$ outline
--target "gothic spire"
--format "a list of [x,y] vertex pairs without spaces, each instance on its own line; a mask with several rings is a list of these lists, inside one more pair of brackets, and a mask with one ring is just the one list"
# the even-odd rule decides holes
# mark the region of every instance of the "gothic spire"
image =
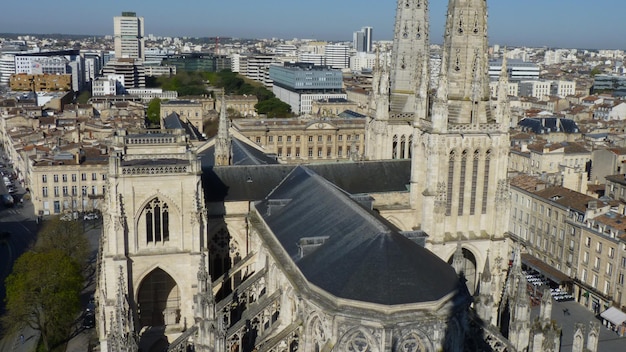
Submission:
[[432,109],[431,118],[434,132],[445,132],[447,127],[448,119],[448,74],[446,69],[447,63],[447,57],[444,50],[444,55],[442,55],[442,59],[438,85]]
[[392,113],[414,113],[417,106],[416,100],[423,85],[428,86],[429,77],[422,75],[423,67],[428,67],[429,61],[429,41],[428,36],[429,30],[428,7],[428,0],[398,0],[397,6],[393,45],[391,68],[391,77],[390,108]]
[[490,117],[488,68],[487,11],[486,0],[449,0],[448,12],[444,42],[445,67],[441,68],[447,72],[448,85],[449,115],[448,123],[463,124],[475,123],[473,124],[487,123]]
[[491,281],[491,272],[489,262],[489,257],[487,254],[487,256],[482,274],[481,275],[481,281]]
[[215,144],[215,166],[226,166],[231,164],[232,160],[232,143],[229,131],[230,124],[227,115],[225,96],[225,92],[222,90],[221,103],[221,109],[219,121],[218,133]]
[[510,109],[508,97],[508,71],[506,53],[506,47],[503,54],[501,70],[497,88],[497,96],[496,119],[497,122],[500,123],[502,131],[504,132],[508,131],[510,123]]
[[457,242],[457,246],[455,252],[453,256],[453,260],[452,265],[458,275],[461,275],[464,270],[464,259],[463,255],[461,242]]

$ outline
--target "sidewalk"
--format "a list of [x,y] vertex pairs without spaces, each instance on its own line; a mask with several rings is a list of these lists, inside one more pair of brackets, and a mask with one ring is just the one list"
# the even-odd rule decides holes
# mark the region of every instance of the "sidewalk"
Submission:
[[[11,335],[7,335],[4,339],[0,340],[0,351],[5,352],[32,352],[36,351],[37,344],[40,336],[39,332],[31,329],[30,327],[25,327],[20,333],[16,333]],[[20,334],[23,334],[24,338],[23,344],[20,338]]]

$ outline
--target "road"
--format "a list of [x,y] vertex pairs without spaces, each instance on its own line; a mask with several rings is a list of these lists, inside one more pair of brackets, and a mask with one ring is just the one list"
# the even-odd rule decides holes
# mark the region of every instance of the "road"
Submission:
[[[4,304],[5,290],[4,281],[12,269],[13,262],[22,254],[34,243],[38,226],[33,211],[33,207],[31,201],[24,201],[23,205],[9,208],[0,205],[0,231],[6,231],[11,234],[9,238],[0,242],[0,314],[4,313]],[[20,188],[18,195],[20,198],[24,195],[24,190]]]

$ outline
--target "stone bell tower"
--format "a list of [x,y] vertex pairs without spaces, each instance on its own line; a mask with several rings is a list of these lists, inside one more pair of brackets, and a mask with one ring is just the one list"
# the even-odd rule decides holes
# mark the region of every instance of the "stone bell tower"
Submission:
[[[427,114],[415,121],[414,147],[411,178],[411,206],[418,213],[416,225],[430,235],[426,246],[446,261],[451,258],[456,246],[449,246],[461,241],[466,262],[465,273],[471,293],[477,285],[477,268],[484,267],[487,252],[491,257],[495,276],[492,285],[495,292],[499,292],[502,285],[500,272],[506,270],[508,252],[505,236],[509,196],[507,177],[507,162],[509,146],[508,122],[493,112],[489,94],[487,22],[487,5],[485,0],[449,0],[439,81]],[[499,106],[508,107],[503,101]],[[504,110],[501,116],[508,116]]]
[[397,159],[407,159],[411,157],[413,137],[412,126],[415,119],[423,118],[426,112],[429,75],[429,31],[428,0],[398,0],[397,5],[394,33],[393,48],[390,65],[379,58],[374,71],[373,90],[370,100],[370,110],[366,128],[366,145],[365,158],[372,160]]
[[[183,130],[150,130],[132,131],[119,130],[113,137],[113,152],[110,158],[105,200],[101,251],[99,258],[97,290],[99,331],[102,351],[111,351],[113,333],[137,334],[140,350],[150,350],[164,346],[194,324],[193,300],[198,291],[196,274],[202,248],[206,246],[206,218],[200,177],[201,169],[198,157],[192,150],[187,136]],[[116,318],[119,314],[119,292],[123,292],[129,313],[125,319]],[[125,321],[126,328],[115,327],[113,322]]]

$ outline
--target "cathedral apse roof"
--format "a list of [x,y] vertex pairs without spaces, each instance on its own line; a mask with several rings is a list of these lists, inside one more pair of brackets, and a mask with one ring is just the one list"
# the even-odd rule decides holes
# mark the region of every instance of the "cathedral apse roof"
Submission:
[[400,234],[398,229],[376,213],[363,207],[348,194],[308,168],[298,166],[264,199],[256,203],[256,208],[277,240],[308,282],[337,297],[385,305],[420,303],[436,301],[457,290],[459,280],[453,268],[429,251]]

